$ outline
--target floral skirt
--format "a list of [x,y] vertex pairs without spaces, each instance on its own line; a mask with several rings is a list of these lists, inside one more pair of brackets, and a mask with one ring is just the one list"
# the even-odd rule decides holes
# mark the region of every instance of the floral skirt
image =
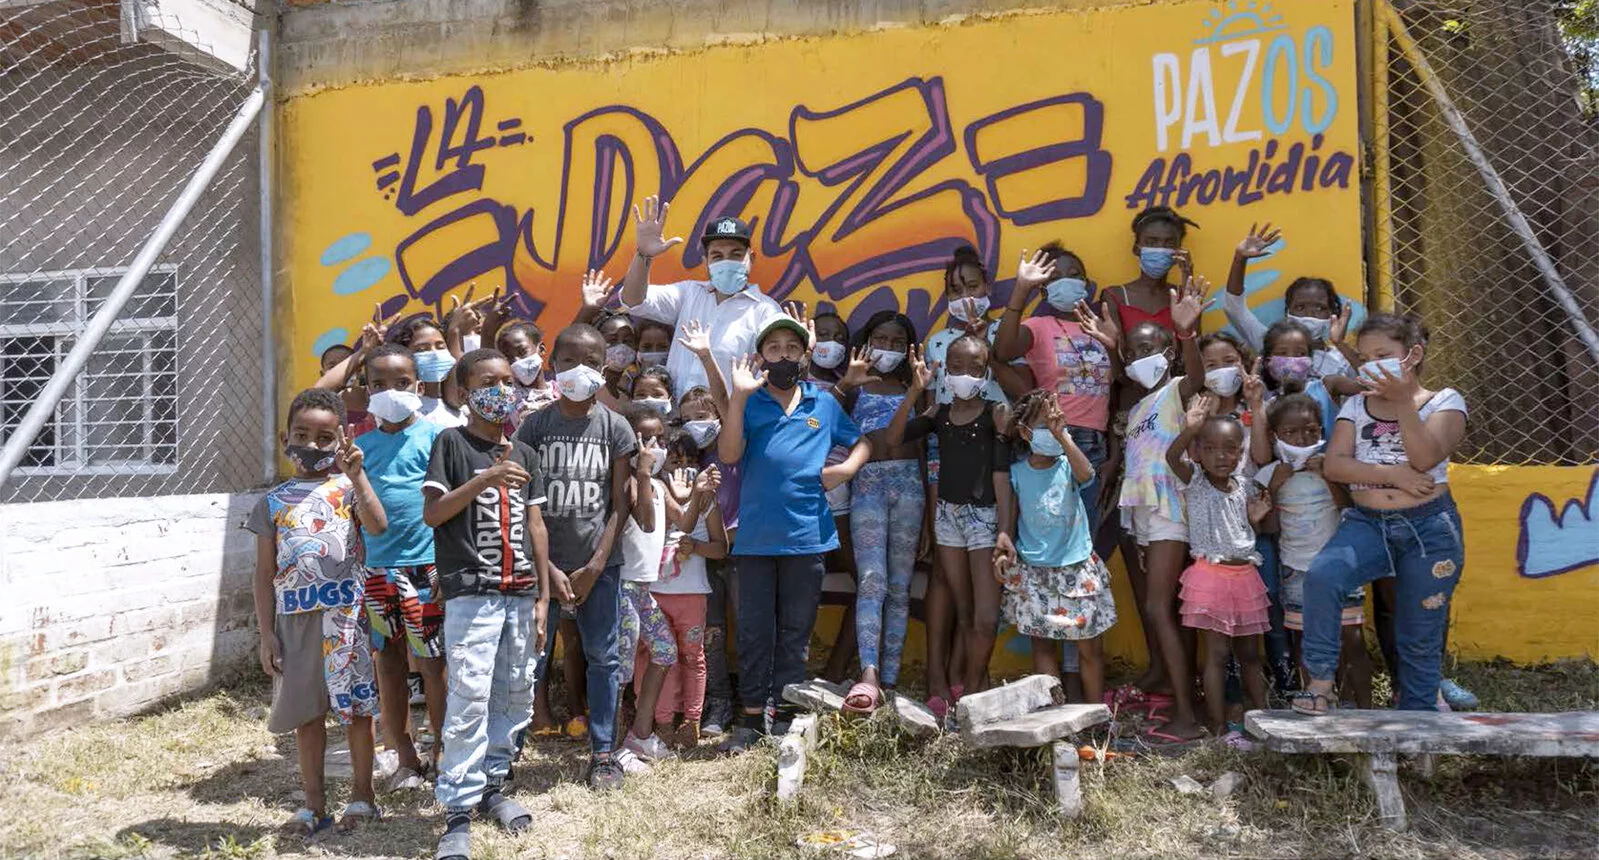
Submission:
[[1023,563],[1011,570],[1005,581],[1004,616],[1022,635],[1063,640],[1083,640],[1098,637],[1115,624],[1117,618],[1109,571],[1097,556],[1092,554],[1082,562],[1060,567],[1036,566]]

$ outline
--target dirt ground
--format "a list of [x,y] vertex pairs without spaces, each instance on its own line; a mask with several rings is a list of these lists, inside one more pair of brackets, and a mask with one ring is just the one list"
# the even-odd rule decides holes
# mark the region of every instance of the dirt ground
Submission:
[[[1068,823],[1053,813],[1044,751],[969,751],[953,736],[923,743],[904,740],[882,716],[866,723],[826,719],[801,797],[792,807],[774,802],[775,750],[767,746],[735,758],[717,757],[710,745],[635,778],[618,794],[594,795],[581,783],[586,749],[565,740],[532,745],[517,769],[517,796],[536,816],[531,833],[511,838],[480,824],[473,830],[474,858],[754,858],[843,856],[795,846],[805,834],[838,827],[866,832],[913,858],[1244,857],[1588,857],[1599,855],[1599,764],[1567,760],[1441,759],[1433,779],[1401,773],[1412,827],[1399,835],[1380,828],[1369,793],[1347,760],[1286,757],[1203,745],[1177,756],[1149,753],[1083,765],[1085,813]],[[386,819],[355,834],[325,836],[310,843],[274,836],[299,799],[292,736],[274,737],[263,728],[268,688],[252,681],[131,720],[60,733],[0,750],[0,856],[36,858],[227,857],[431,857],[442,819],[429,793],[382,796]],[[1589,662],[1529,668],[1481,664],[1456,666],[1454,676],[1481,696],[1484,710],[1599,710],[1599,668]],[[1206,785],[1228,770],[1243,775],[1242,787],[1225,799],[1178,793],[1169,780],[1185,774]],[[342,805],[348,782],[334,779],[330,788],[333,808]]]

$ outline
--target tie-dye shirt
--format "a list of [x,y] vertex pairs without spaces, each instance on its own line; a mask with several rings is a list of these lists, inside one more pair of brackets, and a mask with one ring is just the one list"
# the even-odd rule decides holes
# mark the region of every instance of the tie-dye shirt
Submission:
[[1181,376],[1167,382],[1165,386],[1141,399],[1129,413],[1126,435],[1125,470],[1119,504],[1120,508],[1148,507],[1162,516],[1177,522],[1185,522],[1181,486],[1166,461],[1166,450],[1181,431],[1184,412],[1179,384]]
[[292,479],[269,490],[256,505],[243,527],[256,534],[275,537],[277,570],[274,576],[276,611],[280,614],[293,614],[360,604],[363,596],[362,547],[359,529],[356,525],[355,494],[349,477],[335,473],[324,478]]

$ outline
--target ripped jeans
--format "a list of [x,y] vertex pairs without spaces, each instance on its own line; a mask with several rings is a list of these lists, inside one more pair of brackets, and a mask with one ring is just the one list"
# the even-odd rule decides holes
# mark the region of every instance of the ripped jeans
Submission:
[[1312,562],[1305,581],[1302,652],[1304,664],[1312,680],[1326,681],[1335,679],[1339,664],[1343,602],[1350,591],[1391,573],[1397,578],[1394,635],[1400,669],[1397,709],[1430,710],[1435,707],[1441,675],[1442,649],[1448,625],[1450,599],[1463,570],[1464,558],[1461,519],[1452,497],[1447,494],[1412,508],[1389,511],[1356,506],[1345,510],[1338,530]]
[[538,655],[535,650],[536,597],[532,593],[467,595],[452,597],[446,602],[443,642],[447,673],[447,702],[435,795],[439,804],[450,812],[471,811],[480,801],[487,788],[501,786],[518,751],[517,737],[530,720],[535,667]]

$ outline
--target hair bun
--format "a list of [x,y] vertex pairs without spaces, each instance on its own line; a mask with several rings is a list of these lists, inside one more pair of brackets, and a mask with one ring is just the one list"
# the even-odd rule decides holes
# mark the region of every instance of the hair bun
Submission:
[[954,251],[952,255],[954,261],[958,263],[966,263],[968,262],[980,264],[981,260],[980,256],[976,248],[969,244],[957,247]]

